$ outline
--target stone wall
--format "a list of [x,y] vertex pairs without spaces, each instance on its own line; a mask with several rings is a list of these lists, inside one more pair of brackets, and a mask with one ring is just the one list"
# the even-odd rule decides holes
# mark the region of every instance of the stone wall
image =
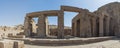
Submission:
[[120,3],[118,2],[112,2],[114,3],[110,3],[105,5],[101,7],[96,11],[94,12],[90,12],[84,9],[80,12],[82,13],[80,13],[72,19],[72,34],[73,36],[82,37],[89,37],[104,36],[120,36],[119,33],[120,35],[120,10],[119,12],[120,8],[119,10],[120,6]]
[[80,13],[72,19],[72,32],[73,36],[80,37],[89,37],[96,36],[96,16],[87,10],[85,9],[84,9],[80,12],[82,13]]
[[24,41],[11,40],[0,40],[0,48],[24,48]]
[[[56,29],[52,29],[51,31],[56,32],[59,34],[54,33],[53,35],[57,35],[58,38],[64,38],[64,31],[67,31],[65,30],[64,29],[64,11],[75,12],[76,12],[79,14],[75,16],[72,20],[72,36],[81,37],[91,37],[106,36],[120,36],[119,33],[120,35],[120,10],[119,12],[120,8],[119,10],[120,6],[120,3],[118,2],[112,2],[114,3],[110,3],[103,6],[98,9],[97,11],[91,12],[89,10],[75,7],[67,6],[61,6],[61,9],[59,10],[54,10],[44,11],[36,12],[28,13],[25,18],[24,31],[26,35],[26,36],[30,37],[33,31],[34,31],[32,27],[31,19],[35,17],[37,17],[39,18],[38,21],[37,27],[38,25],[37,32],[37,36],[39,37],[43,37],[43,38],[47,36],[46,32],[47,33],[49,32],[48,27],[47,18],[46,20],[47,16],[57,16],[58,18],[58,23],[57,32]],[[69,32],[68,30],[67,32]]]
[[[50,30],[49,34],[53,36],[57,36],[57,29],[50,29]],[[67,35],[71,35],[71,29],[64,29],[64,35],[66,36]]]
[[[104,28],[106,26],[102,25],[105,26],[102,28],[100,29],[102,29],[101,32],[106,33],[104,32],[108,33],[108,35],[112,36],[116,35],[114,36],[119,36],[120,32],[120,10],[119,12],[120,8],[119,10],[120,6],[120,3],[118,2],[112,2],[114,3],[110,3],[105,5],[101,7],[96,11],[94,13],[97,15],[102,14],[102,15],[98,17],[101,18],[103,16],[104,19],[105,17],[105,16],[109,17],[108,20],[109,18],[107,25],[108,26],[107,31],[106,30],[105,32],[106,28]],[[104,22],[105,20],[102,21]],[[107,18],[106,17],[106,19],[107,19]]]

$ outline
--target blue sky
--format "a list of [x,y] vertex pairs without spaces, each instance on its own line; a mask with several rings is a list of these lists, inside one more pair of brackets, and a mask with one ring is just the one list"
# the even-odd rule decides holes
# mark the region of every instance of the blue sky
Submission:
[[[0,26],[6,26],[4,25],[11,26],[19,24],[23,24],[24,22],[24,18],[26,14],[26,13],[38,11],[51,10],[59,10],[61,5],[76,6],[74,7],[84,8],[90,10],[92,12],[96,10],[100,7],[108,3],[113,2],[119,2],[120,0],[0,0]],[[71,26],[71,22],[72,18],[78,13],[70,12],[65,12],[65,16],[64,14],[65,18],[64,17],[65,21],[65,23],[64,21],[65,26]],[[50,25],[51,24],[57,24],[57,17],[48,17]]]

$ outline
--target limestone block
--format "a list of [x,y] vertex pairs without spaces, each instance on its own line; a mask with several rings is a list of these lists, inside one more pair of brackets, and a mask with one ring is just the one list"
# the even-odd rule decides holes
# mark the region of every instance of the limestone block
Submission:
[[0,48],[13,48],[13,42],[8,40],[1,40],[0,43]]
[[18,35],[14,36],[9,36],[7,37],[14,38],[25,38],[25,35]]
[[25,35],[17,35],[16,38],[25,38]]
[[14,48],[24,48],[24,41],[14,41]]

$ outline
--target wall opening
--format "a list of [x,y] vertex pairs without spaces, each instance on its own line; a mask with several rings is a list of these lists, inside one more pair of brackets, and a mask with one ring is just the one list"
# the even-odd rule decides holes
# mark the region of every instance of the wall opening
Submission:
[[73,12],[64,11],[64,26],[65,26],[71,27],[72,25],[71,26],[72,23],[71,22],[73,18],[74,17],[79,13]]
[[73,32],[72,29],[72,22],[71,22],[74,17],[79,13],[75,12],[64,11],[64,27],[65,25],[64,29],[65,35],[72,35],[70,34],[74,35],[74,32],[75,31],[74,28],[73,26],[73,30],[74,30]]
[[50,35],[48,36],[57,36],[58,32],[57,30],[58,26],[58,17],[56,16],[51,16],[47,17],[48,19],[48,32],[46,32]]
[[32,18],[32,36],[33,36],[37,35],[37,31],[38,25],[37,27],[38,22],[38,18]]

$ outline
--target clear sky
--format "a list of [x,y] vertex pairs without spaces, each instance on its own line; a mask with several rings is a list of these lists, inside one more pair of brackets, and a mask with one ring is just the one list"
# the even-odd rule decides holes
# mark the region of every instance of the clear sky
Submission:
[[[119,2],[120,0],[0,0],[0,26],[5,26],[3,25],[11,26],[19,24],[23,24],[24,22],[24,18],[26,14],[26,13],[38,11],[51,10],[59,10],[61,5],[76,6],[74,7],[84,8],[90,10],[92,12],[96,10],[100,7],[108,3],[113,2]],[[72,18],[78,13],[69,12],[65,12],[65,16],[64,14],[65,18],[64,17],[65,21],[65,26],[71,26],[71,22]],[[57,17],[48,17],[50,25],[51,24],[57,24]]]

